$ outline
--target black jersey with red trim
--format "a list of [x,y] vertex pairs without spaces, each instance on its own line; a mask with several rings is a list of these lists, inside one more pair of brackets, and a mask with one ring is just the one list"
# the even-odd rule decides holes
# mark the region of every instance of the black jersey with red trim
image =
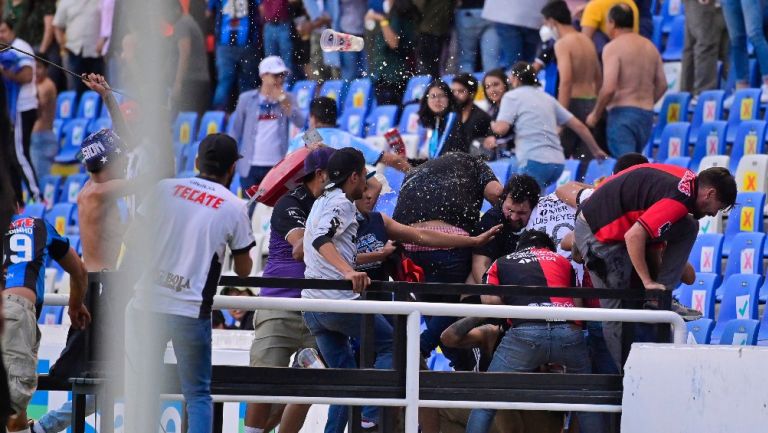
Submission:
[[[510,285],[556,287],[572,287],[576,286],[575,273],[569,261],[559,254],[546,249],[530,248],[512,253],[499,259],[493,263],[487,274],[487,283],[495,285]],[[504,296],[504,302],[509,305],[526,306],[567,307],[574,307],[574,302],[572,298],[553,297],[545,296],[517,295],[511,294]],[[513,320],[513,324],[523,322],[528,322],[532,320]]]
[[624,242],[625,233],[637,222],[639,222],[653,240],[659,238],[675,223],[693,211],[697,190],[696,176],[692,171],[676,166],[664,164],[642,164],[627,169],[607,179],[594,191],[593,195],[580,206],[580,210],[596,238],[599,242]]

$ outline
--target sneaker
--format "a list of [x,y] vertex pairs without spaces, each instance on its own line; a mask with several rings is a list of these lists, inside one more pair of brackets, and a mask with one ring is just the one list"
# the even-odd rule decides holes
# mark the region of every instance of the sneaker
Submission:
[[694,321],[702,318],[703,314],[699,311],[685,306],[679,303],[677,300],[673,299],[672,301],[671,310],[679,315],[686,321]]
[[764,104],[768,103],[768,84],[763,84],[761,87],[761,92],[762,90],[760,101],[763,105]]
[[726,98],[723,103],[723,108],[727,110],[731,110],[730,109],[733,104],[734,100],[734,95],[732,94]]

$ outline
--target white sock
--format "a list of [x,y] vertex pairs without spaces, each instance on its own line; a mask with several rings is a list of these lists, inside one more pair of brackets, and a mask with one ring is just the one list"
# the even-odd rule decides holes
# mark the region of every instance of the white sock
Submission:
[[264,429],[260,428],[251,427],[245,426],[244,429],[244,433],[264,433]]

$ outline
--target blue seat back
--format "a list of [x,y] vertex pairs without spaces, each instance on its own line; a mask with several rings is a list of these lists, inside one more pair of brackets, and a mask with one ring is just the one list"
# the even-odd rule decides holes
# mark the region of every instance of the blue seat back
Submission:
[[685,39],[685,17],[682,15],[678,15],[673,18],[671,31],[667,39],[665,48],[662,54],[662,60],[666,62],[675,61],[681,61]]
[[[102,118],[111,118],[107,104],[103,103],[101,105],[101,109],[99,117]],[[115,99],[118,104],[122,104],[126,102],[126,98],[122,95],[121,94],[113,93],[113,95]]]
[[46,175],[41,178],[40,185],[42,191],[42,195],[43,199],[46,203],[49,210],[57,201],[62,182],[62,177],[58,175]]
[[22,215],[26,217],[39,218],[44,218],[46,211],[45,206],[41,203],[31,203],[26,205],[25,206]]
[[[554,192],[560,186],[572,181],[576,181],[577,176],[581,161],[577,159],[567,159],[564,165],[564,169],[557,181],[548,187],[542,194],[550,194]],[[510,176],[517,170],[510,167]]]
[[499,182],[503,185],[505,185],[510,177],[510,160],[507,158],[492,161],[487,163],[494,173]]
[[755,274],[764,275],[762,261],[765,238],[765,234],[761,233],[736,233],[730,243],[731,252],[726,263],[725,278],[735,274]]
[[418,134],[422,128],[419,123],[419,118],[418,114],[419,106],[418,104],[411,104],[404,107],[399,122],[399,130],[401,134]]
[[736,127],[737,130],[734,139],[733,145],[731,150],[730,167],[731,172],[735,174],[740,158],[745,155],[764,153],[765,141],[766,121],[749,120],[743,122]]
[[320,90],[319,96],[324,97],[328,97],[335,100],[337,103],[337,108],[341,109],[341,103],[344,96],[344,82],[341,80],[331,80],[324,82]]
[[761,90],[748,88],[746,89],[740,89],[735,91],[732,105],[729,110],[727,140],[731,144],[734,140],[738,130],[737,126],[741,123],[745,121],[758,119],[758,115],[760,107],[760,102]]
[[371,100],[372,86],[371,80],[368,78],[360,78],[352,81],[349,86],[344,102],[343,112],[349,109],[358,109],[366,112],[370,105]]
[[91,119],[98,118],[100,114],[101,98],[95,91],[89,90],[82,93],[78,106],[77,117]]
[[195,172],[195,161],[199,147],[200,141],[196,141],[189,145],[190,146],[185,146],[183,171],[190,171]]
[[692,141],[696,139],[697,135],[698,129],[703,123],[712,122],[722,120],[723,110],[723,104],[725,97],[725,90],[708,90],[700,93],[698,98],[697,103],[693,109],[693,114],[691,122],[691,129]]
[[736,234],[742,232],[763,232],[763,210],[765,202],[765,194],[758,192],[742,192],[737,194],[737,199],[736,204],[730,212],[725,231],[724,255],[729,255],[731,250],[730,245]]
[[712,332],[715,326],[714,320],[709,318],[702,318],[697,320],[686,323],[688,334],[687,342],[690,344],[710,344]]
[[662,105],[654,132],[654,143],[658,143],[661,137],[661,134],[667,124],[671,123],[687,121],[688,109],[691,97],[690,93],[686,92],[679,92],[675,93],[670,93],[665,96]]
[[673,27],[675,24],[674,22],[677,17],[684,17],[684,2],[680,0],[668,0],[662,2],[662,8],[661,12],[662,22],[662,32],[666,34],[674,31]]
[[673,157],[684,157],[688,155],[690,124],[687,122],[674,122],[666,124],[661,134],[659,150],[656,160],[663,161]]
[[688,169],[691,167],[691,157],[668,157],[664,162],[665,164],[672,165]]
[[76,251],[78,255],[82,255],[82,251],[81,238],[79,235],[69,235],[68,237],[70,242],[70,246]]
[[317,86],[317,82],[312,80],[304,80],[302,81],[297,81],[293,86],[291,91],[295,99],[297,105],[304,113],[308,113],[312,99],[314,98]]
[[74,91],[65,91],[58,94],[57,98],[56,117],[58,119],[64,119],[66,120],[76,118],[77,102],[77,93]]
[[720,308],[716,326],[713,332],[713,341],[719,341],[724,329],[726,323],[731,320],[740,319],[758,319],[758,294],[762,277],[758,275],[735,274],[725,280],[723,292],[723,297]]
[[397,126],[397,115],[398,107],[394,105],[382,105],[375,108],[368,117],[367,122],[368,127],[367,136],[381,136],[388,131],[388,130]]
[[392,190],[399,192],[405,177],[404,173],[391,167],[385,167],[383,174]]
[[398,192],[394,191],[380,195],[375,207],[374,210],[390,217],[393,215],[397,201],[398,197]]
[[346,131],[355,136],[362,137],[363,135],[365,123],[365,109],[350,108],[345,111],[339,119],[339,125],[341,129]]
[[725,324],[722,335],[718,344],[724,345],[747,346],[753,346],[757,344],[758,335],[760,323],[757,319],[742,319],[738,320],[732,320]]
[[91,120],[89,124],[88,129],[88,135],[99,131],[103,129],[112,129],[112,120],[109,118],[100,118],[102,117]]
[[720,275],[709,273],[697,273],[695,281],[692,285],[683,284],[676,290],[678,301],[682,304],[701,312],[704,317],[714,319],[715,315],[716,291],[720,281]]
[[714,155],[721,155],[725,154],[727,141],[726,142],[727,122],[719,120],[720,121],[707,122],[703,123],[698,129],[694,147],[693,156],[691,163],[693,168],[697,169],[701,161],[705,156]]
[[88,174],[77,174],[69,175],[64,183],[57,200],[57,202],[71,203],[76,204],[77,202],[77,196],[85,183],[88,179]]
[[45,216],[46,221],[50,224],[62,235],[66,235],[72,231],[73,227],[76,223],[77,211],[76,205],[69,203],[58,203],[53,206],[50,211],[47,212]]
[[418,75],[410,78],[407,84],[403,95],[402,104],[404,105],[420,101],[425,92],[427,87],[432,80],[432,77],[428,75]]
[[594,159],[589,162],[584,178],[584,182],[588,184],[594,184],[596,180],[602,177],[608,177],[612,175],[613,169],[616,163],[616,160],[612,158],[608,158],[607,160],[601,161]]
[[87,129],[89,121],[88,119],[77,118],[67,122],[63,129],[63,144],[58,154],[55,158],[55,162],[68,163],[76,162],[76,156],[84,139],[87,137]]
[[173,126],[173,142],[176,144],[186,145],[191,143],[195,138],[197,131],[198,114],[194,112],[179,112]]
[[201,140],[208,135],[216,133],[224,132],[225,128],[225,113],[222,111],[208,111],[202,116],[197,136],[197,141]]
[[38,319],[38,324],[45,325],[58,325],[62,324],[64,306],[56,306],[44,305],[41,310],[40,315]]
[[699,234],[689,256],[689,261],[696,271],[696,272],[721,274],[722,252],[724,238],[723,234],[713,233],[707,234]]

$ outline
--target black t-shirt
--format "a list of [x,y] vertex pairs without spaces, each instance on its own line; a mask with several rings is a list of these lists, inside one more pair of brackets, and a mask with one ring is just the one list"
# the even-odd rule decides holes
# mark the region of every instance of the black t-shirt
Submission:
[[[383,249],[389,240],[382,215],[378,212],[373,212],[366,214],[358,213],[358,219],[359,225],[357,233],[357,253],[359,254],[375,252]],[[356,266],[356,270],[366,272],[372,280],[385,281],[389,279],[382,262],[376,262]]]
[[502,232],[492,240],[486,244],[478,247],[473,250],[474,254],[485,256],[495,260],[511,253],[515,251],[519,237],[525,229],[515,232],[505,222],[502,210],[498,206],[494,206],[483,215],[478,226],[478,232],[484,232],[499,224],[503,224]]
[[396,221],[408,225],[424,221],[439,220],[464,230],[471,234],[476,232],[476,226],[479,221],[481,205],[484,198],[484,190],[488,183],[497,180],[491,168],[478,158],[465,153],[453,152],[427,162],[411,170],[404,180],[393,216]]
[[467,143],[467,151],[473,140],[481,140],[492,134],[490,127],[491,117],[480,108],[473,104],[470,114],[467,121],[459,124],[459,133],[461,141]]

